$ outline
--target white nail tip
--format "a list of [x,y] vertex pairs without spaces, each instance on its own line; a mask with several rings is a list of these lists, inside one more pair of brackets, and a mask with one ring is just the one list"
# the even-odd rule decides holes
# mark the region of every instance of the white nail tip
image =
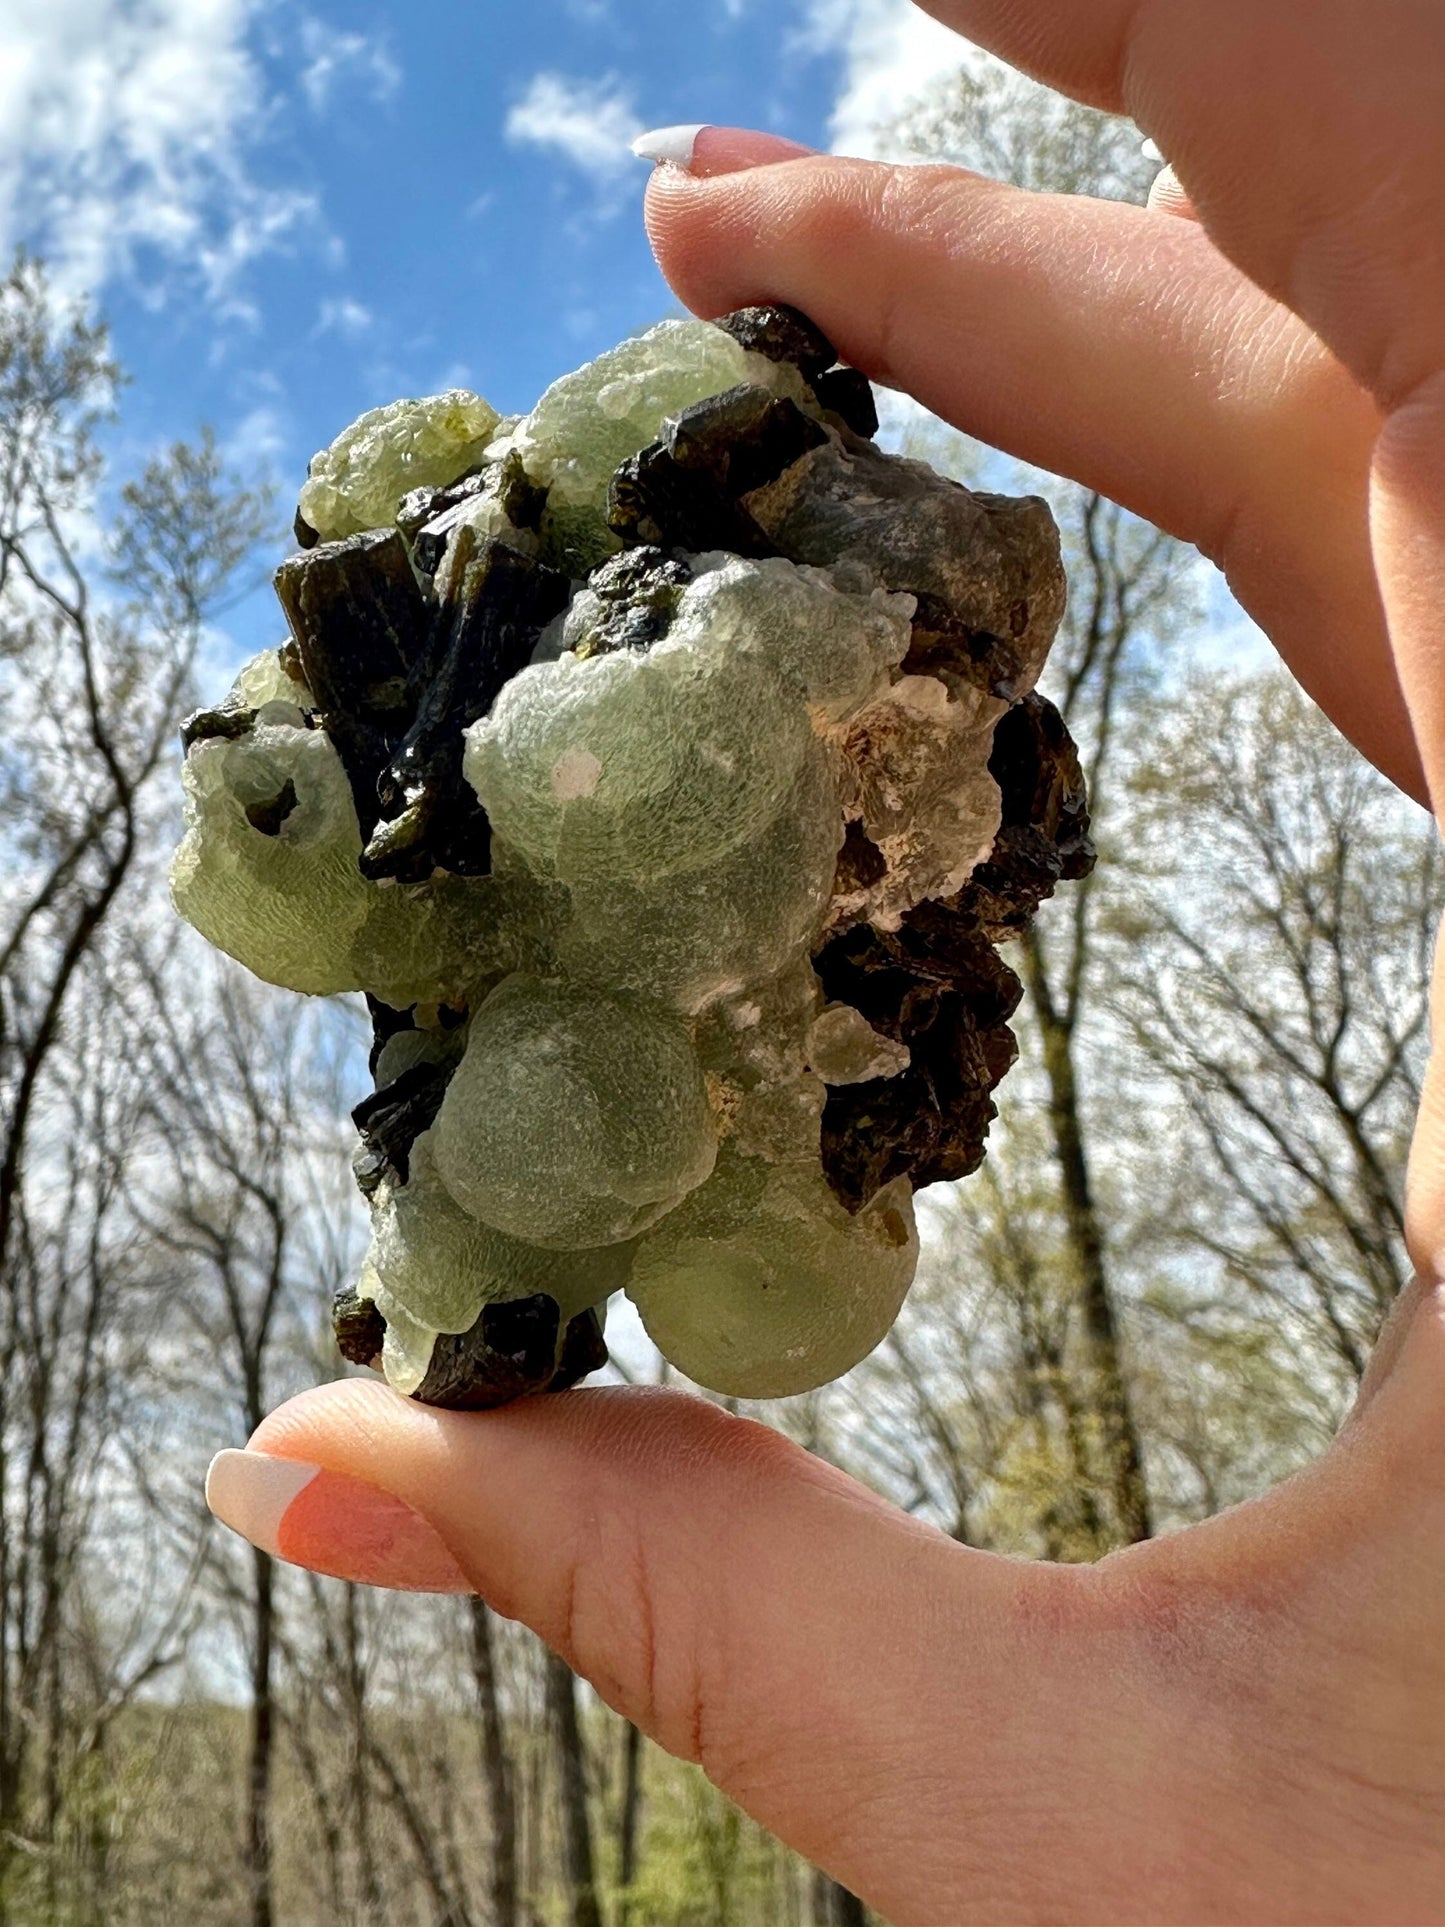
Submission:
[[319,1466],[256,1452],[230,1449],[218,1453],[208,1469],[205,1486],[206,1505],[218,1519],[263,1551],[275,1555],[277,1532],[281,1519],[298,1494],[317,1477]]
[[1159,163],[1164,162],[1164,156],[1157,143],[1151,138],[1146,138],[1141,146],[1141,152],[1144,158],[1152,162]]
[[709,124],[699,123],[674,126],[644,133],[631,143],[632,151],[640,158],[656,163],[676,166],[685,170],[691,166],[698,137]]

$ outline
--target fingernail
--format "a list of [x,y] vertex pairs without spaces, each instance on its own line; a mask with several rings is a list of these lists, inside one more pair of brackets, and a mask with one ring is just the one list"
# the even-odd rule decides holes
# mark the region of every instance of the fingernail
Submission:
[[698,137],[706,131],[707,124],[685,124],[645,132],[631,143],[632,152],[640,158],[661,165],[672,165],[687,170],[691,168]]
[[469,1593],[474,1590],[439,1535],[424,1518],[404,1502],[358,1479],[307,1463],[247,1450],[224,1450],[213,1459],[206,1477],[205,1497],[214,1516],[269,1555],[320,1574],[392,1590],[426,1593]]
[[708,124],[687,124],[646,132],[631,144],[635,154],[660,166],[669,166],[701,179],[811,156],[816,151],[780,136],[748,130],[716,127]]

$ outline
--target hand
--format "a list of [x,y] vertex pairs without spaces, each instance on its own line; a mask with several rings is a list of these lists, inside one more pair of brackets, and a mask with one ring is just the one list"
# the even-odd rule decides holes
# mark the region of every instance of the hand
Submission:
[[[370,1583],[478,1591],[559,1649],[607,1700],[902,1927],[1002,1921],[1445,1921],[1445,1190],[1445,1082],[1432,1070],[1411,1172],[1410,1247],[1421,1274],[1382,1338],[1355,1415],[1326,1459],[1261,1502],[1082,1570],[1032,1566],[957,1547],[764,1429],[672,1393],[584,1391],[476,1419],[428,1411],[360,1381],[328,1386],[287,1404],[213,1471],[218,1512],[283,1558]],[[900,170],[810,156],[758,137],[707,131],[691,172],[661,169],[648,199],[651,230],[673,286],[703,314],[770,297],[807,309],[853,361],[986,440],[1099,488],[1207,550],[1339,725],[1405,788],[1445,792],[1445,242],[1445,9],[1419,0],[936,0],[933,11],[1083,99],[1134,112],[1175,161],[1186,215],[1025,196],[949,169]]]

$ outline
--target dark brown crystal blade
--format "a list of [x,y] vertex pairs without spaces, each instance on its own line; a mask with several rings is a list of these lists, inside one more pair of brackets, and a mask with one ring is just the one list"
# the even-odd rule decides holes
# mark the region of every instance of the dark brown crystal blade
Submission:
[[421,882],[439,868],[458,875],[486,875],[490,868],[490,830],[484,811],[462,776],[465,728],[487,714],[503,688],[530,660],[542,631],[565,608],[570,588],[567,577],[500,541],[486,538],[474,543],[469,528],[458,535],[476,550],[471,560],[452,572],[457,590],[439,613],[428,658],[419,676],[420,692],[414,721],[382,777],[381,794],[387,814],[360,860],[366,876]]
[[369,836],[378,816],[377,782],[411,722],[410,678],[427,645],[431,619],[399,531],[378,530],[320,546],[287,559],[276,573],[276,588],[300,655],[303,672],[350,782],[363,837]]

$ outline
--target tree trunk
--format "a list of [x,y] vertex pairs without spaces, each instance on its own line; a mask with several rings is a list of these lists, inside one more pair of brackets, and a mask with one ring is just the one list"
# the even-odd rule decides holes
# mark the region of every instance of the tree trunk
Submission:
[[642,1787],[642,1733],[629,1721],[625,1727],[622,1791],[619,1818],[619,1883],[623,1891],[617,1914],[618,1927],[626,1927],[632,1916],[631,1890],[637,1878],[637,1856]]
[[389,1752],[370,1735],[368,1739],[369,1758],[382,1783],[392,1807],[412,1842],[421,1876],[432,1897],[436,1927],[474,1927],[465,1895],[451,1888],[430,1820],[409,1791]]
[[819,1870],[815,1870],[813,1878],[813,1911],[814,1927],[867,1927],[868,1915],[863,1903],[847,1889]]
[[351,1729],[351,1755],[350,1764],[352,1820],[357,1845],[361,1914],[368,1923],[384,1922],[385,1904],[374,1851],[371,1809],[371,1783],[368,1768],[370,1737],[367,1713],[367,1680],[355,1585],[346,1586],[344,1616],[347,1703]]
[[1049,1119],[1063,1191],[1068,1239],[1076,1267],[1085,1334],[1117,1528],[1124,1543],[1135,1543],[1152,1537],[1152,1522],[1140,1444],[1122,1361],[1117,1321],[1107,1271],[1102,1227],[1092,1193],[1073,1056],[1073,1032],[1052,997],[1036,933],[1030,932],[1023,941],[1027,980],[1040,1028],[1049,1092]]
[[274,1615],[274,1570],[269,1556],[258,1551],[254,1556],[255,1587],[251,1741],[248,1780],[246,1871],[251,1894],[250,1927],[273,1927],[271,1844],[269,1830],[269,1799],[273,1744],[274,1712],[272,1694]]
[[494,1927],[518,1927],[517,1817],[513,1777],[505,1740],[490,1612],[483,1600],[474,1596],[470,1601],[474,1679],[478,1696],[482,1733],[482,1768],[487,1800],[492,1855],[490,1893]]
[[557,1656],[548,1652],[546,1666],[548,1716],[556,1749],[565,1870],[568,1887],[569,1927],[602,1927],[602,1918],[597,1894],[587,1794],[586,1766],[577,1708],[575,1678],[570,1668]]
[[526,1779],[524,1854],[522,1865],[522,1889],[525,1900],[525,1917],[529,1927],[545,1927],[543,1916],[543,1885],[545,1785],[545,1747],[534,1743],[531,1748]]

